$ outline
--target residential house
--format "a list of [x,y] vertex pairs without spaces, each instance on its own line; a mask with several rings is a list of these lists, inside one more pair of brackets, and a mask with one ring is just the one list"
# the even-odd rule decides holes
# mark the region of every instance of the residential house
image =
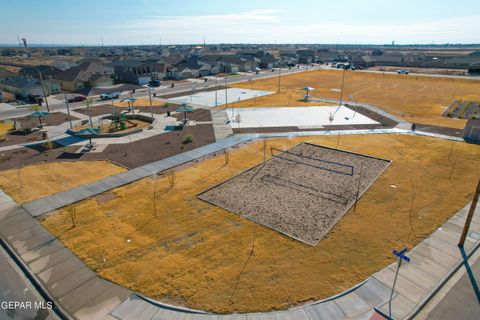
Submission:
[[314,62],[315,62],[315,52],[314,50],[306,49],[300,49],[302,50],[297,50],[296,53],[297,54],[299,63],[306,64],[310,64]]
[[54,67],[61,70],[66,70],[68,69],[79,65],[79,63],[76,63],[76,62],[64,59],[56,59],[53,63],[53,67]]
[[63,71],[53,66],[43,65],[39,65],[37,66],[26,66],[22,68],[19,72],[21,74],[25,76],[33,78],[40,79],[40,73],[41,75],[43,80],[53,80],[56,76],[57,75]]
[[259,64],[260,68],[269,69],[270,69],[279,65],[278,64],[276,58],[271,54],[267,54],[263,56],[261,56]]
[[120,82],[136,84],[137,85],[144,85],[151,81],[153,75],[155,71],[155,63],[153,62],[138,60],[118,60],[113,62],[115,78]]
[[[28,77],[19,77],[15,78],[8,78],[0,81],[0,88],[4,91],[14,94],[18,98],[24,98],[30,95],[39,95],[43,96],[43,90],[41,82],[37,79],[32,78]],[[60,86],[58,83],[51,81],[45,81],[45,90],[47,95],[50,95],[51,93],[60,92]]]
[[111,77],[113,73],[113,68],[94,62],[85,62],[77,66],[64,71],[55,76],[55,80],[60,81],[62,89],[73,92],[82,90],[91,87],[113,85],[113,80]]

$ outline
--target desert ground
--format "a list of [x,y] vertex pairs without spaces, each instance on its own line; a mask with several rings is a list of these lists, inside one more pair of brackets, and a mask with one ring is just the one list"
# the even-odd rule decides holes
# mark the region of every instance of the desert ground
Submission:
[[[391,160],[391,164],[361,198],[354,213],[352,208],[344,216],[316,246],[308,245],[199,199],[198,194],[262,162],[264,155],[264,140],[234,148],[226,154],[221,154],[177,169],[173,179],[170,175],[147,178],[86,200],[42,218],[41,223],[102,277],[157,299],[178,305],[223,313],[283,309],[317,299],[325,298],[349,288],[393,262],[392,249],[417,244],[467,203],[472,196],[479,175],[480,149],[475,145],[426,137],[402,135],[348,135],[266,140],[267,146],[284,150],[302,142],[306,142]],[[73,210],[76,214],[77,224],[73,229],[70,215]],[[337,75],[319,73],[318,77],[333,77]]]
[[78,162],[64,162],[42,163],[23,167],[19,169],[0,171],[0,188],[3,190],[18,203],[25,203],[59,192],[69,189],[115,174],[125,171],[127,169],[107,161],[82,161]]

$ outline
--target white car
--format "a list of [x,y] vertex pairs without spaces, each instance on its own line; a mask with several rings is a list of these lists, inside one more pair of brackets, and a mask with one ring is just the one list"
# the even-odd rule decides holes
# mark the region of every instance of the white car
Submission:
[[402,70],[398,70],[397,73],[399,74],[403,74],[408,75],[409,73],[409,71],[404,69],[400,69]]

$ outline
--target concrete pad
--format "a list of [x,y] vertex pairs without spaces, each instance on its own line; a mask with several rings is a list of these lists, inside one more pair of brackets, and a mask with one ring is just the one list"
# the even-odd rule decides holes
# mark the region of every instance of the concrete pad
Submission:
[[120,319],[124,320],[128,320],[149,319],[154,316],[157,311],[158,311],[158,307],[155,306],[134,295],[132,295],[128,298],[110,313]]
[[335,298],[335,303],[340,307],[347,317],[351,318],[368,311],[372,309],[372,306],[367,303],[354,292],[345,295],[336,299]]
[[41,282],[45,284],[46,286],[51,288],[55,288],[57,283],[62,281],[62,279],[83,268],[87,268],[79,259],[75,257],[70,257],[72,258],[66,260],[47,269],[42,271],[42,272],[37,274],[37,275]]
[[345,319],[347,318],[345,314],[339,306],[333,301],[328,301],[309,306],[304,308],[305,313],[311,318],[309,319],[330,320]]
[[30,215],[22,209],[18,209],[15,214],[12,214],[2,219],[0,226],[0,232],[7,230],[12,226],[17,225],[23,223],[32,223],[32,219]]
[[275,312],[276,319],[279,320],[309,320],[309,316],[307,315],[303,309],[297,309],[293,310],[289,310],[282,312]]
[[[190,95],[186,95],[172,98],[167,100],[177,103],[195,104],[203,106],[213,107],[216,105],[214,101],[217,101],[217,105],[222,105],[226,103],[232,103],[245,100],[272,94],[274,93],[272,92],[258,90],[254,90],[239,88],[230,88],[226,89],[213,91],[207,91],[195,93]],[[215,95],[217,96],[217,100],[215,100]]]
[[253,313],[247,314],[247,320],[276,320],[276,318],[274,312],[270,312],[268,313]]
[[[416,283],[409,280],[405,278],[399,273],[395,289],[395,291],[409,298],[413,303],[418,303],[425,297],[428,292]],[[380,281],[388,286],[392,286],[394,281],[395,273],[390,268],[386,268],[374,274],[373,277]]]
[[70,258],[74,257],[73,253],[72,253],[66,248],[65,248],[50,254],[42,257],[36,260],[29,264],[30,269],[37,274],[49,268]]
[[44,244],[43,244],[32,249],[27,251],[20,255],[23,261],[28,264],[29,263],[45,255],[47,255],[59,250],[60,250],[65,247],[58,241],[56,240],[52,240],[54,241],[49,241]]
[[51,294],[58,299],[62,297],[89,280],[96,276],[94,272],[88,268],[85,267],[75,271],[70,270],[70,274],[62,278],[58,281],[53,283],[51,281],[47,287]]
[[93,277],[81,285],[69,292],[58,300],[65,310],[72,314],[80,309],[90,301],[111,287],[114,284],[98,277]]
[[[120,305],[131,294],[130,290],[126,289],[112,283],[112,285],[105,291],[95,297],[73,314],[76,319],[95,320],[105,319],[113,309]],[[118,319],[111,316],[114,319]]]
[[2,223],[3,226],[3,221],[5,221],[7,219],[20,214],[20,215],[26,213],[24,209],[20,207],[16,206],[10,209],[3,209],[0,213],[0,220]]
[[46,244],[54,240],[54,236],[49,233],[45,231],[38,232],[41,227],[33,229],[32,232],[24,233],[25,240],[20,239],[19,240],[17,236],[13,236],[13,238],[10,242],[12,246],[16,251],[20,255],[26,252]]
[[449,270],[453,268],[460,260],[460,255],[456,256],[453,256],[428,244],[428,243],[424,241],[418,245],[414,249],[411,253],[418,253],[441,265]]
[[[440,282],[443,277],[435,277],[432,275],[423,271],[414,265],[409,263],[403,263],[399,271],[399,275],[400,275],[409,280],[415,283],[419,286],[428,291],[429,291],[439,282]],[[397,265],[390,265],[388,268],[394,272],[396,271]]]
[[[413,302],[402,295],[398,295],[392,299],[392,315],[394,319],[404,319],[406,315],[412,311],[416,305]],[[389,306],[388,308],[388,303],[387,303],[382,306],[379,309],[385,313],[388,314]]]
[[416,251],[411,251],[408,255],[411,259],[409,264],[413,265],[424,272],[429,274],[433,276],[433,277],[437,279],[442,278],[448,273],[449,270],[450,269],[435,261],[431,258],[423,255],[418,251],[414,250]]
[[[310,106],[306,107],[279,107],[257,108],[248,108],[226,109],[232,128],[251,128],[274,127],[282,127],[319,128],[330,125],[349,125],[372,124],[377,124],[379,123],[344,106],[339,108],[336,106]],[[333,121],[330,122],[330,115],[334,115]]]
[[366,282],[366,283],[359,288],[355,290],[355,294],[361,298],[368,304],[373,307],[381,304],[388,300],[391,292],[391,288],[387,286],[381,282],[376,279],[371,277]]

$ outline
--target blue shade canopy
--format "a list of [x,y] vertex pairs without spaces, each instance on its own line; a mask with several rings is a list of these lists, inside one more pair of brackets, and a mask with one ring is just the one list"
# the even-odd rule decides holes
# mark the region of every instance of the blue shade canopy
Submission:
[[181,108],[177,108],[176,111],[176,112],[180,113],[181,112],[193,112],[194,110],[192,108],[188,107],[179,107]]
[[134,97],[130,98],[125,98],[121,100],[121,102],[125,101],[130,102],[135,102],[136,100],[136,98],[132,98]]
[[47,112],[37,111],[35,112],[34,112],[27,117],[44,117],[50,113]]
[[98,131],[100,129],[86,128],[81,130],[80,130],[76,132],[75,133],[76,136],[94,136],[99,134]]

